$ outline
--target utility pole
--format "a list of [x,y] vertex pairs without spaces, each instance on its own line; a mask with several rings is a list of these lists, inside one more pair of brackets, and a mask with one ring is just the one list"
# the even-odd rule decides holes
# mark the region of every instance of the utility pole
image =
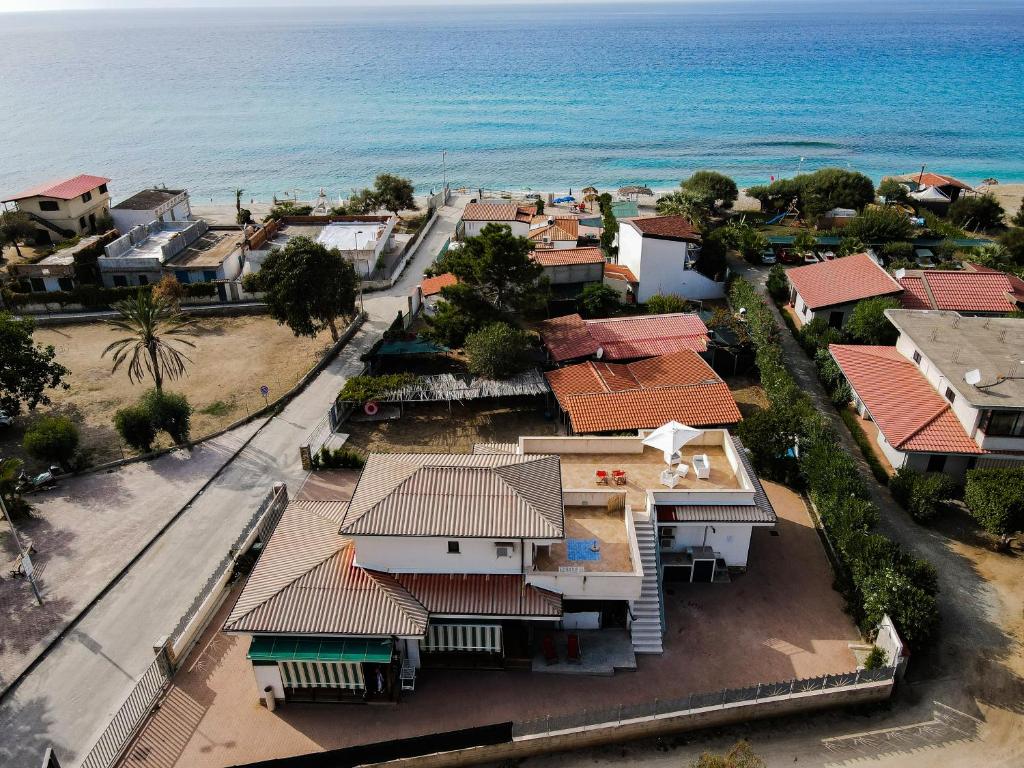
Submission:
[[0,508],[10,527],[12,535],[18,548],[21,558],[21,567],[27,576],[39,605],[43,606],[43,600],[34,577],[34,572],[30,556],[25,550],[8,511],[5,503],[0,493]]

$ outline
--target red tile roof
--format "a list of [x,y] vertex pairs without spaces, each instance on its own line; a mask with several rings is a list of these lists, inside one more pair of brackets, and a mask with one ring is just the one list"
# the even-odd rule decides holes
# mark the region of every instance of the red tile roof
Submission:
[[466,206],[462,217],[463,221],[509,222],[514,221],[531,222],[536,213],[536,208],[521,207],[511,203],[505,204],[497,204],[471,203]]
[[522,575],[465,574],[403,574],[393,576],[431,615],[452,616],[537,616],[560,617],[563,613],[560,595],[526,584]]
[[10,202],[33,197],[46,197],[69,200],[82,195],[110,181],[108,178],[83,174],[71,178],[50,182],[31,188],[11,197],[6,198],[1,202]]
[[425,297],[434,295],[440,293],[441,289],[448,286],[457,284],[458,280],[454,274],[450,273],[445,273],[434,277],[423,279],[420,285],[422,292]]
[[672,420],[700,427],[736,424],[741,417],[730,390],[700,356],[692,350],[682,350],[675,353],[628,364],[619,364],[591,361],[554,370],[545,374],[562,409],[568,414],[574,431],[578,433],[617,431],[653,428]]
[[858,397],[863,403],[885,438],[897,450],[910,452],[977,454],[984,453],[967,434],[945,399],[939,395],[916,366],[897,351],[895,347],[879,346],[830,345],[830,351]]
[[556,218],[553,224],[540,226],[530,230],[528,237],[531,241],[541,243],[546,235],[551,241],[574,242],[579,238],[579,220],[574,218]]
[[915,270],[907,271],[904,277],[897,280],[904,288],[902,300],[905,309],[933,309],[963,312],[994,313],[1010,313],[1017,309],[1016,302],[1024,300],[1024,295],[1017,297],[1010,276],[997,271],[972,271]]
[[813,310],[857,301],[878,296],[897,294],[903,290],[900,284],[866,254],[862,253],[790,269],[786,273],[789,280],[808,307]]
[[533,251],[533,258],[543,266],[559,266],[585,264],[604,263],[604,252],[598,247],[589,247],[587,248],[575,248],[540,250]]
[[941,187],[944,186],[951,186],[966,190],[972,190],[971,186],[953,177],[941,174],[926,172],[922,174],[918,172],[906,174],[900,178],[917,183],[922,187],[931,186]]
[[669,354],[684,349],[703,351],[707,350],[708,329],[696,314],[674,313],[666,314],[604,319],[584,320],[577,314],[551,319],[540,324],[540,334],[553,360],[561,361],[590,356],[602,348],[604,360],[625,360]]
[[606,278],[618,279],[634,283],[639,283],[638,279],[634,274],[629,267],[616,264],[605,264],[604,274]]
[[641,218],[635,218],[625,219],[624,222],[632,226],[644,236],[648,237],[696,242],[701,242],[701,234],[688,219],[679,215],[672,215]]

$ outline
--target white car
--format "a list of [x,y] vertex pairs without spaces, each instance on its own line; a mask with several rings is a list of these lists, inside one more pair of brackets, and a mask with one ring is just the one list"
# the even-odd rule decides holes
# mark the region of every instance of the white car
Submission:
[[760,260],[763,265],[773,265],[777,263],[777,259],[774,250],[769,248],[762,251],[760,255]]
[[13,423],[13,417],[9,416],[6,412],[0,410],[0,427],[10,427]]

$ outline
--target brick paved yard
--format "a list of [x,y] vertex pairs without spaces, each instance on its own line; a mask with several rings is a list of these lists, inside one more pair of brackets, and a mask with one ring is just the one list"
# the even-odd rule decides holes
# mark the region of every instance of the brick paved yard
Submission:
[[853,670],[856,664],[847,644],[860,638],[841,608],[842,600],[831,588],[832,576],[820,544],[800,498],[783,487],[765,483],[779,516],[778,537],[756,528],[750,549],[750,570],[727,585],[668,585],[666,595],[668,629],[663,656],[638,656],[638,670],[609,677],[564,676],[523,672],[424,672],[417,681],[417,690],[396,706],[282,704],[273,714],[258,704],[256,684],[245,656],[248,641],[216,632],[234,598],[230,598],[176,678],[174,687],[121,765],[127,766],[211,768],[502,721],[683,696],[690,693]]

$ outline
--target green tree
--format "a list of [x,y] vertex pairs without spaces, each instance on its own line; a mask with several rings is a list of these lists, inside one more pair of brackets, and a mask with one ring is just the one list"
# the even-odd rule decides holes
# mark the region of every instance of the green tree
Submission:
[[337,341],[339,337],[337,322],[340,317],[354,315],[358,281],[353,265],[343,257],[338,249],[328,249],[324,245],[304,236],[291,238],[282,249],[275,248],[268,254],[258,274],[257,286],[264,292],[264,299],[272,316],[281,324],[287,325],[295,335],[313,337],[325,328],[329,329],[332,339]]
[[686,189],[681,189],[672,192],[658,199],[656,204],[657,214],[665,216],[681,216],[687,219],[695,226],[699,228],[705,226],[710,215],[709,202],[697,192]]
[[733,248],[738,251],[744,260],[752,264],[760,264],[762,259],[762,253],[771,245],[766,235],[756,228],[744,222],[738,222],[715,231],[724,233],[720,236]]
[[56,353],[52,345],[45,346],[34,344],[32,335],[36,325],[31,318],[16,318],[8,312],[0,312],[0,387],[0,409],[12,417],[19,414],[23,406],[33,410],[39,404],[47,405],[51,402],[45,391],[58,387],[66,389],[70,386],[63,381],[69,370],[55,360]]
[[241,208],[236,215],[236,222],[240,227],[244,227],[251,223],[253,219],[251,210],[246,208]]
[[965,489],[964,500],[972,516],[986,531],[998,535],[1006,535],[1024,527],[1024,469],[998,468],[985,468],[968,470]]
[[614,256],[617,250],[615,244],[619,226],[612,205],[612,199],[610,193],[602,193],[598,198],[600,208],[602,215],[602,229],[600,239],[601,248],[608,257]]
[[19,479],[23,466],[23,462],[17,458],[0,458],[0,494],[11,516],[18,516],[28,514],[31,508],[24,500],[19,491]]
[[840,243],[837,249],[837,256],[842,257],[865,252],[867,248],[862,241],[856,237],[847,236],[841,238]]
[[864,596],[864,618],[862,623],[865,629],[876,628],[887,613],[895,624],[900,635],[910,647],[921,647],[934,633],[938,624],[938,613],[934,596],[926,591],[904,570],[889,566],[867,574],[860,585]]
[[708,752],[704,752],[700,757],[690,763],[690,768],[766,768],[766,762],[756,754],[748,742],[744,741],[739,741],[724,754],[719,755]]
[[787,454],[795,445],[801,429],[797,412],[785,406],[774,406],[766,410],[761,410],[745,416],[736,428],[737,434],[751,453],[753,462],[759,474],[768,479],[793,485],[798,476],[798,467],[796,457]]
[[680,184],[681,189],[693,192],[697,194],[706,201],[710,211],[731,209],[738,197],[738,189],[735,181],[726,175],[710,170],[698,170]]
[[887,262],[904,261],[912,261],[914,258],[914,247],[912,243],[907,241],[893,241],[883,245],[881,251]]
[[883,179],[878,188],[877,193],[879,197],[884,198],[884,202],[888,205],[903,204],[907,204],[910,200],[908,186],[891,177]]
[[1020,227],[1014,227],[1001,234],[998,239],[999,245],[1006,249],[1010,262],[1019,267],[1024,267],[1024,228]]
[[1012,224],[1018,227],[1024,227],[1024,199],[1022,199],[1021,204],[1017,211],[1014,215],[1011,220]]
[[70,469],[72,460],[79,447],[79,432],[76,426],[69,418],[61,416],[46,416],[35,421],[27,430],[23,439],[23,448],[31,457],[48,462],[55,462],[66,470]]
[[373,190],[367,189],[353,190],[342,213],[350,215],[364,215],[372,213],[380,207],[377,202]]
[[817,237],[813,232],[808,229],[801,229],[794,238],[793,246],[796,252],[803,256],[811,254],[817,246]]
[[856,340],[864,344],[881,345],[889,346],[895,344],[899,333],[884,314],[887,309],[899,309],[901,305],[899,300],[889,297],[874,297],[860,301],[856,304],[846,324],[846,331]]
[[798,209],[805,216],[812,219],[836,207],[861,210],[875,199],[874,185],[868,177],[857,172],[838,168],[825,168],[814,172],[776,181],[770,185],[751,187],[746,193],[760,201],[764,210],[781,209],[795,201]]
[[372,196],[378,207],[389,211],[396,215],[402,210],[418,210],[414,195],[414,186],[409,179],[386,173],[381,173],[375,179]]
[[500,313],[512,311],[529,312],[537,309],[546,298],[546,284],[541,284],[543,269],[531,256],[533,247],[527,238],[513,235],[509,226],[490,223],[483,227],[479,235],[466,238],[461,248],[447,251],[437,262],[435,266],[439,273],[452,272],[462,284],[474,290]]
[[686,312],[689,308],[689,302],[684,298],[675,294],[655,294],[649,297],[645,305],[646,314],[665,314]]
[[19,211],[0,212],[0,252],[4,244],[9,244],[13,246],[19,258],[22,257],[20,242],[34,238],[36,229],[26,213]]
[[490,324],[468,335],[466,340],[465,349],[468,359],[468,369],[474,374],[495,379],[504,379],[519,373],[529,367],[531,360],[531,347],[530,338],[525,332],[506,323],[499,322]]
[[312,205],[300,204],[286,199],[285,201],[276,202],[264,220],[269,221],[276,220],[290,216],[309,216],[312,212]]
[[136,404],[116,411],[114,418],[115,428],[126,443],[142,453],[149,453],[152,449],[152,445],[156,437],[157,430],[149,410],[141,404]]
[[441,292],[442,300],[437,303],[434,314],[427,316],[427,327],[424,336],[433,342],[453,348],[459,348],[463,346],[468,335],[489,323],[500,319],[502,316],[475,288],[459,283],[454,285],[444,287]]
[[776,301],[784,301],[788,299],[790,292],[790,288],[785,269],[781,264],[775,264],[769,271],[766,286],[768,292]]
[[961,196],[949,206],[947,217],[954,224],[965,229],[986,232],[1003,229],[1005,225],[1004,220],[1006,213],[1002,206],[992,194],[984,194],[975,196]]
[[240,214],[242,210],[241,203],[241,199],[245,189],[240,188],[236,188],[234,192],[236,207],[236,214]]
[[818,317],[803,324],[798,334],[798,340],[805,350],[812,356],[822,349],[827,349],[830,344],[844,343],[846,336],[842,329],[833,328],[825,318]]
[[906,241],[911,238],[913,228],[907,215],[901,208],[885,206],[868,207],[846,225],[844,231],[847,236],[855,237],[865,243],[874,244],[881,244],[897,241]]
[[193,361],[177,347],[183,345],[194,348],[195,344],[181,337],[194,334],[196,321],[185,317],[165,300],[140,289],[135,296],[112,305],[121,317],[106,321],[113,329],[129,334],[107,345],[101,356],[112,353],[113,366],[111,373],[115,372],[126,362],[130,382],[139,383],[148,374],[153,380],[157,391],[161,391],[164,379],[175,380],[186,374],[186,364]]
[[155,428],[166,432],[177,445],[188,441],[190,432],[190,420],[193,410],[184,395],[171,392],[163,392],[153,389],[144,394],[139,404],[150,416],[151,422]]
[[593,283],[586,286],[581,293],[577,301],[581,314],[588,318],[605,318],[615,313],[620,307],[619,293],[609,286],[599,283]]
[[543,215],[545,208],[545,204],[543,198],[539,198],[534,201],[536,207],[537,215]]
[[719,282],[724,281],[728,266],[727,257],[727,248],[726,239],[724,234],[725,228],[719,228],[704,236],[700,253],[693,265],[693,269],[711,279]]

